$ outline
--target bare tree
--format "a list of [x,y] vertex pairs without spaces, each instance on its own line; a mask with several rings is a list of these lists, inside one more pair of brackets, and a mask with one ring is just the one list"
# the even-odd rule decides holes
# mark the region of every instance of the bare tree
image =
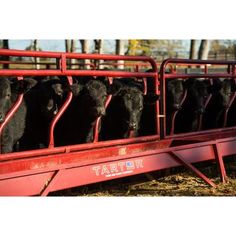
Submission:
[[[4,40],[3,39],[2,44],[3,49],[9,49],[9,40]],[[9,61],[9,56],[2,56],[2,60]],[[3,64],[3,69],[9,69],[9,64]]]
[[[70,47],[70,52],[72,52],[72,53],[76,51],[76,41],[78,40],[71,40],[71,45],[70,43],[71,49]],[[71,64],[70,68],[73,69],[74,69],[73,63],[74,65],[76,63],[76,59],[72,59],[70,60]]]
[[[103,40],[99,39],[98,40],[94,40],[94,52],[100,54],[104,53],[103,52]],[[95,66],[96,64],[97,68],[101,69],[105,66],[101,65],[103,62],[103,60],[95,60]]]
[[[33,40],[33,50],[35,51],[39,51],[39,45],[38,40],[34,39],[36,40]],[[39,65],[40,59],[39,57],[34,57],[35,67],[36,69],[40,69],[40,63]]]
[[65,48],[66,52],[70,52],[71,48],[71,40],[65,40]]
[[208,40],[201,40],[201,42],[198,53],[198,59],[205,60],[208,58],[209,51],[210,47],[210,41]]
[[[88,40],[80,40],[81,46],[81,52],[84,53],[89,53],[90,41]],[[90,60],[89,59],[85,59],[84,62],[86,70],[87,69],[91,68],[90,67],[88,64],[90,63]]]
[[190,52],[189,59],[197,59],[197,40],[191,40],[190,47]]
[[[123,40],[116,40],[116,55],[124,55],[125,53],[125,41]],[[118,63],[117,68],[120,69],[124,69],[124,61],[122,60],[118,60],[117,63]]]

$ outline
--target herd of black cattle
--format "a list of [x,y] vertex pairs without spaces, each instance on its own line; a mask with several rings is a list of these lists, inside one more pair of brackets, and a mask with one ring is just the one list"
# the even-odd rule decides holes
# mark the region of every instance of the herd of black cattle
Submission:
[[[157,99],[163,99],[154,93],[153,86],[148,86],[147,94],[144,94],[143,83],[134,78],[115,78],[111,85],[105,77],[97,77],[96,79],[90,76],[84,77],[73,77],[73,85],[69,85],[65,77],[60,77],[52,76],[50,77],[37,77],[27,78],[18,81],[14,78],[0,77],[0,123],[4,122],[6,114],[15,102],[19,94],[24,93],[24,98],[22,103],[17,111],[4,129],[1,138],[1,153],[7,153],[15,151],[29,150],[47,147],[48,143],[49,131],[50,124],[64,102],[70,90],[73,94],[73,98],[68,108],[57,123],[54,133],[55,142],[55,146],[59,146],[92,142],[94,135],[94,125],[98,117],[102,117],[99,129],[99,140],[107,140],[127,138],[131,129],[135,136],[139,136],[155,134],[155,118],[157,115],[155,111],[155,106]],[[214,79],[212,84],[206,79],[188,78],[190,79],[171,79],[166,81],[166,112],[167,134],[170,132],[171,115],[177,110],[179,111],[175,123],[175,133],[196,131],[198,126],[198,118],[199,114],[203,114],[203,122],[202,129],[209,129],[223,127],[224,112],[228,107],[231,98],[236,89],[234,80],[230,79]],[[236,122],[235,116],[236,110],[234,102],[229,111],[228,121],[227,126],[233,126]],[[113,95],[111,101],[107,108],[105,108],[105,103],[109,94]],[[206,108],[205,102],[210,93],[212,96]],[[181,106],[181,102],[187,89],[187,97]]]

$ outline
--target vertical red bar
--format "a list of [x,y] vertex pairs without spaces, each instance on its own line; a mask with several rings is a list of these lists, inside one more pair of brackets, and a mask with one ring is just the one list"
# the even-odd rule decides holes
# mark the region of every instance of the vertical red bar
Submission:
[[[101,120],[101,116],[97,118],[94,128],[94,136],[93,143],[94,143],[98,142],[99,136],[99,127]],[[105,103],[105,109],[107,108],[112,98],[112,95],[108,95],[108,96]],[[113,83],[113,79],[112,77],[108,77],[109,84],[111,85]]]
[[[55,147],[54,146],[54,130],[55,126],[58,121],[69,105],[72,99],[73,95],[71,91],[68,94],[68,95],[63,105],[60,109],[56,116],[55,116],[50,125],[49,138],[49,143],[48,147],[51,148]],[[71,85],[73,84],[73,80],[71,76],[67,76],[67,78],[69,85]]]

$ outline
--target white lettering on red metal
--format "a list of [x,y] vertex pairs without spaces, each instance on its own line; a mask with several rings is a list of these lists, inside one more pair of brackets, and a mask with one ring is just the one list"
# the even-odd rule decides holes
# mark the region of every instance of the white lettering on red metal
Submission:
[[101,166],[95,166],[91,168],[93,169],[92,170],[95,172],[96,176],[99,176],[99,173],[101,172],[99,172],[101,168]]
[[137,160],[126,161],[112,162],[114,163],[98,165],[94,166],[91,168],[93,173],[97,176],[111,177],[116,176],[128,174],[132,173],[137,169],[139,169],[144,168],[142,159],[135,159]]

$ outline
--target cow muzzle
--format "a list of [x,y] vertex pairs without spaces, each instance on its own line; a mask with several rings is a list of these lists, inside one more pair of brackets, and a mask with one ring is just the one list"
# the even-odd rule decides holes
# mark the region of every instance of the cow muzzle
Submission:
[[135,122],[131,122],[130,124],[129,122],[129,129],[132,130],[138,129],[137,128],[137,124]]
[[2,114],[0,114],[0,123],[4,122],[4,115]]
[[181,105],[177,103],[175,104],[173,104],[173,110],[180,110],[181,109]]
[[198,114],[202,114],[205,113],[205,108],[201,107],[203,108],[199,108],[197,111]]
[[106,115],[106,111],[104,107],[99,107],[101,108],[97,108],[96,111],[97,115],[100,116],[105,116]]

